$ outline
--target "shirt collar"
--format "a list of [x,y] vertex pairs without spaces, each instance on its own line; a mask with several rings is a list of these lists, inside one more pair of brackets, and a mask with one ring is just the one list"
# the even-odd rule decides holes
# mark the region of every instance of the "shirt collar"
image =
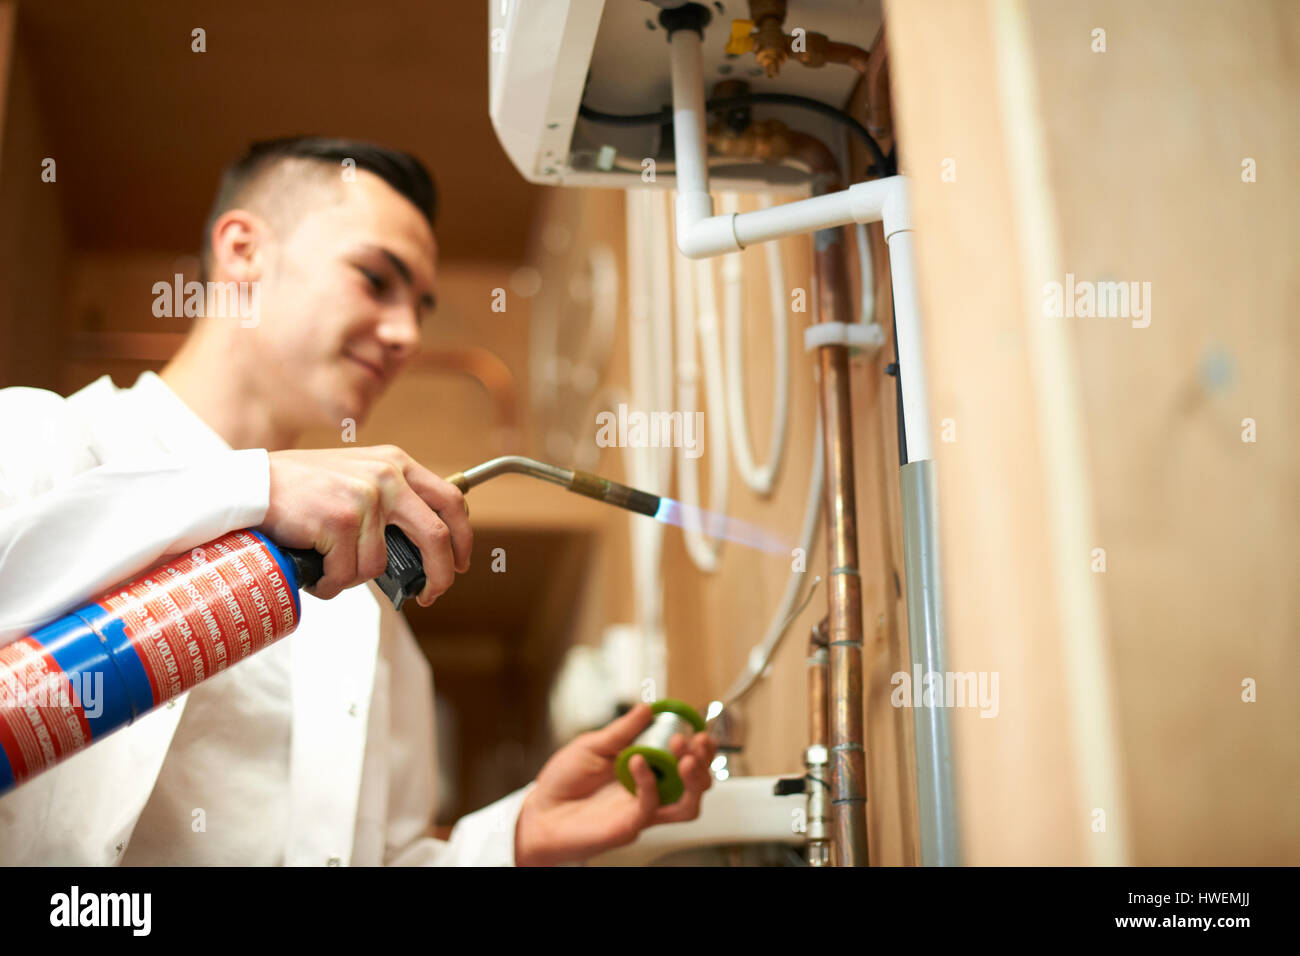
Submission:
[[201,418],[153,371],[144,371],[127,394],[136,405],[141,418],[149,422],[157,439],[167,452],[179,455],[199,455],[232,450],[231,446]]

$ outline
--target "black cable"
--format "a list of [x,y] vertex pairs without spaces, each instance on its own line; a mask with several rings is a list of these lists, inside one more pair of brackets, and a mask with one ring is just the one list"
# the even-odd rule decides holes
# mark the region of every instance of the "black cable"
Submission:
[[[890,160],[863,124],[844,111],[809,97],[780,93],[750,93],[708,100],[705,104],[706,110],[713,111],[753,105],[781,105],[802,108],[829,118],[844,125],[864,142],[874,157],[870,172],[878,176],[890,176],[895,171]],[[579,108],[579,116],[590,121],[620,126],[663,125],[672,122],[672,110],[668,108],[652,113],[620,115],[601,112],[582,104]]]

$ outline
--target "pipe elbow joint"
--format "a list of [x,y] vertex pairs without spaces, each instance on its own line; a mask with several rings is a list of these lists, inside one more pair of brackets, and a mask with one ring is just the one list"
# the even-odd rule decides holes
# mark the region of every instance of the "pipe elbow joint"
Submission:
[[890,177],[891,187],[887,193],[882,211],[882,225],[886,242],[893,235],[900,232],[909,232],[913,229],[909,191],[909,185],[906,178],[901,176]]
[[736,236],[734,225],[735,214],[714,215],[712,199],[708,192],[680,193],[676,199],[676,241],[679,251],[688,258],[701,259],[729,252],[741,251],[742,247]]
[[899,175],[884,179],[872,180],[852,185],[849,189],[850,214],[855,222],[867,223],[879,221],[882,225],[886,242],[893,234],[913,230],[907,178]]

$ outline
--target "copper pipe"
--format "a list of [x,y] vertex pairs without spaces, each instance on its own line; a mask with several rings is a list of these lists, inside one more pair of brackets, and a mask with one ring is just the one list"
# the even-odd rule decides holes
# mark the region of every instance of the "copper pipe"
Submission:
[[[863,699],[863,637],[861,579],[858,563],[853,438],[848,350],[845,345],[830,345],[819,348],[820,398],[826,459],[824,501],[828,518],[831,715],[829,732],[833,829],[837,866],[864,866],[868,864]],[[816,232],[813,281],[817,321],[848,323],[854,321],[845,257],[844,229],[839,227]]]
[[892,116],[890,100],[890,85],[885,27],[882,23],[880,31],[872,47],[868,60],[866,76],[868,106],[866,124],[870,132],[884,151],[888,152],[892,139]]
[[[819,348],[819,390],[826,461],[824,500],[829,529],[828,644],[830,697],[829,758],[835,865],[868,866],[862,642],[863,638],[861,583],[858,559],[850,381],[847,345],[827,345]],[[839,169],[830,150],[816,138],[770,122],[752,131],[752,135],[731,136],[719,130],[710,131],[710,139],[728,140],[741,155],[780,154],[804,162],[814,174],[814,195],[841,190]],[[815,321],[847,324],[854,321],[845,249],[845,229],[839,227],[816,232],[813,276]]]
[[855,45],[833,41],[821,33],[808,33],[802,38],[804,50],[794,51],[795,37],[788,35],[783,36],[785,52],[788,57],[810,68],[820,68],[828,63],[843,64],[851,67],[863,77],[866,85],[867,108],[866,127],[884,151],[888,152],[892,138],[892,120],[888,66],[888,52],[885,37],[885,27],[883,23],[869,52]]
[[863,75],[867,74],[870,55],[867,51],[855,45],[832,41],[824,34],[813,32],[806,32],[802,38],[804,49],[800,52],[793,49],[796,38],[790,35],[783,36],[785,51],[788,57],[811,68],[820,68],[829,63],[848,65]]
[[[819,348],[821,406],[826,460],[824,497],[829,524],[829,655],[831,708],[829,734],[834,842],[836,865],[867,866],[866,793],[863,704],[863,638],[861,584],[858,562],[850,384],[847,346],[832,345]],[[816,232],[813,279],[815,321],[847,323],[854,321],[845,250],[845,230],[841,227]],[[780,135],[789,156],[806,164],[814,173],[814,194],[842,189],[837,165],[829,149],[813,136],[783,129]],[[770,125],[739,141],[759,148],[776,133]]]
[[428,373],[453,372],[469,376],[481,384],[491,397],[496,408],[498,425],[502,429],[516,430],[519,426],[518,391],[513,374],[505,363],[496,353],[482,347],[427,348],[418,353],[412,363],[413,368]]
[[[466,375],[479,382],[490,395],[496,408],[498,425],[501,429],[514,430],[519,427],[518,390],[509,367],[494,352],[480,347],[424,349],[412,362],[412,368],[424,373],[456,373]],[[73,359],[91,361],[129,361],[163,364],[170,360],[187,336],[181,332],[150,333],[142,332],[80,332],[71,336],[70,353]]]

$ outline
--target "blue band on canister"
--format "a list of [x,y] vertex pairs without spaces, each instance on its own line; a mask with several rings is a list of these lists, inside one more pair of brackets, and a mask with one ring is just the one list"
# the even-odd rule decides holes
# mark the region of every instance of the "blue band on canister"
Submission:
[[0,747],[0,794],[7,792],[15,783],[15,777],[13,771],[3,747]]
[[[85,713],[93,741],[120,727],[131,722],[142,712],[132,697],[130,683],[108,645],[102,640],[97,628],[87,618],[87,612],[98,612],[96,622],[101,623],[114,618],[97,605],[90,605],[38,630],[30,637],[42,645],[77,688],[83,688],[86,680],[102,674],[101,699],[93,702],[97,716]],[[144,681],[145,694],[148,698],[148,684],[137,656],[132,652],[136,670]],[[81,699],[80,703],[85,710],[85,701]]]
[[260,532],[252,529],[247,529],[249,533],[258,539],[266,548],[272,558],[285,576],[287,585],[294,604],[295,620],[301,620],[302,607],[299,592],[300,585],[293,562],[273,542]]
[[97,633],[120,676],[131,712],[127,723],[132,722],[162,702],[155,700],[144,664],[126,632],[125,621],[115,613],[98,604],[91,604],[77,611],[75,615]]

